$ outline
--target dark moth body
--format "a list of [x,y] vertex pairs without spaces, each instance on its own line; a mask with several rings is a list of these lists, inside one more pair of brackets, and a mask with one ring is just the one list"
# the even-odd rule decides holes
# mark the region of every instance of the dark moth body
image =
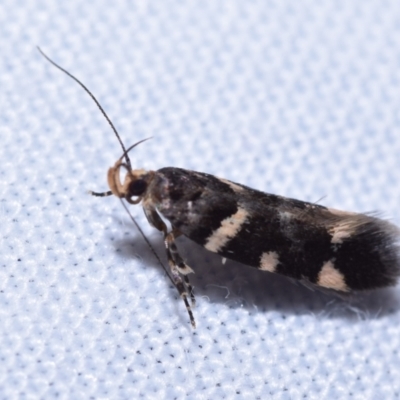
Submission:
[[341,291],[364,290],[394,285],[399,274],[399,259],[397,243],[398,233],[397,228],[388,222],[370,215],[342,212],[314,204],[264,193],[208,174],[169,167],[156,171],[148,188],[146,196],[173,227],[198,244],[225,257],[247,265],[277,273],[324,287]]
[[[126,149],[116,129],[95,97],[80,81],[41,52],[48,61],[75,80],[93,99],[110,125],[122,147],[123,154],[109,170],[107,177],[110,190],[106,192],[90,192],[99,197],[114,195],[132,204],[142,203],[148,222],[163,233],[170,272],[169,277],[183,300],[194,328],[195,322],[189,301],[194,305],[195,299],[188,275],[193,271],[181,257],[175,243],[176,236],[183,234],[207,249],[223,256],[263,270],[274,272],[322,287],[344,292],[373,289],[395,284],[400,274],[398,244],[398,231],[395,226],[372,215],[350,213],[331,209],[318,205],[264,193],[208,174],[174,168],[163,168],[157,171],[133,170],[128,153],[145,139]],[[170,221],[173,230],[169,230],[159,213]],[[150,244],[133,217],[133,221],[151,248]],[[121,181],[121,171],[127,172]],[[163,266],[154,250],[154,254]]]

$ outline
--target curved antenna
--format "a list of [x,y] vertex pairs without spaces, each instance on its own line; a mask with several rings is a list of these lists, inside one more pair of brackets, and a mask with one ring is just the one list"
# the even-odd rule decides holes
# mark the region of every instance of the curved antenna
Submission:
[[52,60],[37,46],[38,51],[40,52],[42,56],[54,66],[63,72],[71,78],[81,86],[89,95],[95,103],[111,127],[117,138],[121,146],[125,156],[126,162],[131,170],[131,163],[128,155],[124,145],[115,127],[110,119],[99,102],[87,87],[80,81],[74,76],[66,70],[60,66]]
[[[148,138],[143,139],[130,146],[127,150],[124,150],[124,152],[120,158],[119,159],[120,162],[124,157],[126,158],[128,154],[133,148],[142,143],[151,139],[152,139],[152,137],[148,137]],[[131,170],[131,166],[129,165],[128,164],[129,170]]]
[[[140,141],[136,143],[127,149],[125,147],[115,127],[111,121],[98,101],[86,86],[74,76],[66,70],[57,64],[53,61],[37,46],[38,51],[42,54],[42,56],[50,62],[54,66],[63,72],[71,78],[76,82],[86,91],[96,104],[114,132],[123,150],[123,154],[120,159],[125,157],[127,166],[130,170],[132,169],[130,160],[128,154],[128,152],[136,146],[145,141],[152,138],[147,138]],[[145,235],[143,231],[140,226],[132,215],[124,202],[120,199],[123,206],[132,220],[157,260],[166,273],[172,284],[175,285],[172,279],[164,265],[153,247]],[[111,191],[103,193],[89,192],[93,195],[102,197],[105,196],[112,195]]]

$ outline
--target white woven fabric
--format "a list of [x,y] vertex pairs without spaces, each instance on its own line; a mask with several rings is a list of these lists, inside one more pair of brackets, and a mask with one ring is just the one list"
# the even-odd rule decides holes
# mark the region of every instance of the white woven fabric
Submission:
[[[361,212],[379,210],[400,224],[400,6],[398,0],[333,1],[176,1],[97,1],[3,0],[0,6],[0,217],[0,399],[233,399],[394,399],[400,397],[400,287],[363,296],[350,303],[308,290],[281,277],[269,275],[229,261],[223,266],[220,258],[181,238],[177,244],[196,273],[193,277],[198,304],[194,311],[198,327],[193,333],[184,306],[117,199],[90,197],[86,190],[107,190],[106,171],[122,153],[116,138],[90,98],[76,83],[55,69],[38,54],[36,45],[83,81],[92,90],[117,126],[126,145],[153,135],[153,140],[139,146],[132,154],[134,167],[158,169],[167,165],[203,171],[273,193],[321,203],[337,208]],[[165,256],[160,234],[149,227],[139,206],[130,208],[165,263]]]

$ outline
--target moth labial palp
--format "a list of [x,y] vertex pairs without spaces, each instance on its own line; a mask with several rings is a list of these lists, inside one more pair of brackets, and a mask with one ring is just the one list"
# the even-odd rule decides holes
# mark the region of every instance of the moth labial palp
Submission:
[[[308,286],[345,293],[369,290],[395,285],[400,275],[399,230],[395,225],[372,214],[353,213],[328,208],[321,205],[261,192],[252,188],[204,173],[171,167],[162,168],[156,171],[148,171],[141,169],[132,169],[128,152],[143,141],[138,142],[126,150],[118,133],[98,102],[87,88],[73,76],[45,56],[51,63],[77,81],[92,97],[112,128],[123,150],[123,154],[109,170],[107,178],[110,191],[102,193],[90,192],[96,196],[114,195],[130,204],[142,204],[145,215],[151,225],[162,232],[170,270],[169,277],[177,289],[185,304],[193,327],[195,323],[189,300],[194,304],[194,295],[188,277],[193,271],[180,256],[174,240],[182,234],[210,251],[220,254],[223,258],[234,260],[261,270],[280,274],[297,280]],[[136,221],[131,217],[162,266],[163,265]],[[172,227],[169,231],[162,217],[169,221]],[[126,172],[121,181],[121,170]]]

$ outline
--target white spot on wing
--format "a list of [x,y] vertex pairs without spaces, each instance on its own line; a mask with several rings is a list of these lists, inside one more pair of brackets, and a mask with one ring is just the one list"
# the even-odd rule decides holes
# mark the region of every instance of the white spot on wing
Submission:
[[239,207],[238,211],[234,214],[230,216],[222,221],[220,227],[211,234],[208,238],[204,247],[208,250],[213,252],[217,252],[221,250],[240,230],[242,226],[246,221],[248,216],[248,212],[244,209]]
[[332,236],[331,242],[335,244],[342,243],[343,239],[349,238],[355,231],[357,227],[356,223],[354,221],[350,220],[346,220],[342,222],[340,222],[335,225],[330,229],[330,233]]
[[345,282],[343,274],[334,267],[334,263],[331,259],[330,261],[324,263],[320,272],[318,276],[317,285],[327,288],[336,290],[341,291],[347,291],[349,290]]
[[233,190],[236,192],[240,192],[244,190],[244,188],[239,185],[235,183],[230,181],[223,178],[218,178],[220,181],[226,184]]
[[335,216],[339,218],[329,227],[329,232],[332,236],[331,242],[335,244],[342,243],[344,239],[346,239],[354,235],[361,226],[371,221],[371,218],[367,216],[362,214],[350,213],[329,209],[329,212],[336,212]]
[[265,271],[274,272],[275,272],[276,268],[279,263],[279,257],[277,252],[271,251],[270,252],[266,252],[262,254],[260,261],[260,269]]
[[335,209],[331,208],[328,208],[328,211],[334,215],[342,217],[347,217],[351,216],[358,215],[357,213],[345,211]]

